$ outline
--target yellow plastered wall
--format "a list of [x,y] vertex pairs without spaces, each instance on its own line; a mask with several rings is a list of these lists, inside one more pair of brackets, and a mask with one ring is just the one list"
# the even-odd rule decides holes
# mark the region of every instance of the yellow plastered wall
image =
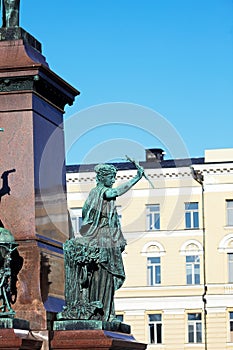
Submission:
[[129,324],[131,327],[131,332],[134,336],[137,341],[140,342],[145,342],[145,340],[147,337],[146,333],[145,335],[145,331],[144,327],[141,326],[144,325],[144,315],[127,315],[127,313],[126,313],[124,322],[127,324]]
[[[123,233],[126,237],[128,242],[123,258],[126,275],[126,280],[122,288],[115,293],[118,309],[124,312],[124,322],[131,325],[133,335],[138,341],[148,343],[148,329],[147,310],[156,304],[156,312],[160,307],[157,299],[162,300],[164,309],[160,310],[163,314],[163,345],[149,345],[147,350],[178,350],[205,349],[204,344],[187,344],[187,308],[197,308],[203,312],[202,295],[204,290],[203,281],[203,252],[200,252],[200,285],[186,285],[186,254],[180,250],[188,242],[197,242],[203,247],[202,196],[202,187],[190,175],[190,167],[165,168],[145,169],[156,188],[152,190],[145,178],[123,196],[116,199],[116,205],[121,207]],[[207,328],[208,350],[216,350],[233,349],[233,345],[230,342],[228,313],[227,308],[233,309],[233,287],[228,282],[228,252],[233,252],[233,246],[220,247],[225,238],[233,233],[233,227],[228,227],[226,220],[226,199],[233,199],[233,165],[232,150],[220,150],[220,152],[208,150],[206,154],[208,163],[194,165],[194,169],[199,169],[204,176],[204,199],[206,258],[207,307],[210,311],[207,315]],[[69,207],[81,207],[90,190],[95,186],[95,173],[79,173],[78,175],[68,174],[70,178],[80,178],[79,183],[75,180],[67,183]],[[142,250],[150,242],[162,246],[164,250],[160,256],[161,260],[161,285],[155,286],[148,286],[147,275],[147,256]],[[199,202],[199,229],[193,230],[185,230],[184,202]],[[160,230],[149,231],[146,223],[146,208],[147,204],[160,204]],[[116,186],[135,175],[137,171],[121,170],[118,174]],[[170,302],[171,298],[175,301],[173,305],[174,313],[171,312]],[[180,305],[184,308],[183,312],[176,312]],[[133,300],[138,300],[140,306]],[[125,304],[125,310],[120,306]]]
[[184,313],[180,314],[171,314],[173,313],[167,314],[166,313],[163,315],[164,335],[164,342],[166,345],[166,349],[169,350],[177,350],[184,349],[185,337],[185,332],[187,332],[187,327],[185,323],[185,318]]
[[229,340],[229,332],[227,332],[227,328],[229,327],[229,323],[227,319],[227,313],[225,312],[209,312],[207,315],[207,338],[208,350],[219,350],[219,349],[223,350],[227,349],[227,343]]

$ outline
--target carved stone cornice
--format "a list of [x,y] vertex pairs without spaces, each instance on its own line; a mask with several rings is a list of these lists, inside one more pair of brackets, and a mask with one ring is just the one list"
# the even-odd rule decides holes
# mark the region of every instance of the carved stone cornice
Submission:
[[0,78],[0,93],[18,92],[27,91],[34,92],[41,96],[62,110],[66,104],[72,105],[74,99],[74,95],[69,95],[57,86],[49,82],[46,78],[36,74],[37,75],[24,76],[4,77]]
[[72,105],[76,96],[79,95],[79,91],[66,82],[50,69],[48,64],[45,58],[40,51],[41,51],[40,43],[28,33],[21,28],[12,30],[9,28],[3,28],[0,32],[0,93],[4,94],[20,92],[26,91],[33,92],[45,99],[56,107],[63,111],[66,104]]
[[[160,178],[167,179],[189,178],[193,178],[189,167],[172,168],[148,169],[145,167],[146,174],[151,180],[162,179]],[[85,171],[70,171],[66,173],[66,182],[72,184],[79,183],[95,182],[95,173],[93,172],[86,173]],[[202,165],[201,172],[205,175],[233,175],[233,161],[231,164],[227,164],[215,166],[214,168],[212,164],[208,165]],[[131,179],[134,175],[127,169],[122,169],[118,171],[117,178],[118,181]]]
[[33,90],[34,82],[34,78],[36,77],[31,76],[25,77],[14,77],[4,78],[0,78],[0,92],[20,91],[27,90]]

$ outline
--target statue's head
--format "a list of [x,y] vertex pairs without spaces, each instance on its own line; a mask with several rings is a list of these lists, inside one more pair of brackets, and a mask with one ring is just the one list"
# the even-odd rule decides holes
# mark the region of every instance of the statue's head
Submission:
[[108,164],[98,164],[94,169],[96,173],[97,184],[98,183],[105,183],[106,178],[107,178],[111,177],[115,179],[116,173],[117,173],[117,169],[112,165]]
[[0,265],[2,265],[3,260],[4,260],[8,253],[13,251],[18,245],[15,241],[13,236],[10,231],[4,228],[0,227]]
[[16,244],[13,236],[11,232],[8,230],[4,228],[0,227],[0,244],[5,243],[11,243]]

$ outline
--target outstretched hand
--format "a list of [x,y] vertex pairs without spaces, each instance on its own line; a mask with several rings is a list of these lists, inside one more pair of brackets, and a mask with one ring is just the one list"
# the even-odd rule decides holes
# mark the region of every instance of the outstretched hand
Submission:
[[143,177],[144,173],[144,168],[138,165],[137,168],[137,174],[140,179]]
[[142,177],[143,176],[144,176],[146,180],[150,183],[151,187],[154,188],[154,185],[153,184],[146,174],[145,175],[144,168],[140,166],[138,162],[136,162],[132,159],[126,155],[126,159],[133,163],[134,164],[138,171],[137,173],[137,177],[139,177],[139,181]]

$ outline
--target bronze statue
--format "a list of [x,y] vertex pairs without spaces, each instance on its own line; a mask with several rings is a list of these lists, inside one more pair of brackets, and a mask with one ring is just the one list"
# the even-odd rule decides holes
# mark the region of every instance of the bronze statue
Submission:
[[6,28],[13,27],[18,27],[19,25],[19,14],[20,0],[0,0],[1,1],[2,21],[2,27],[8,27]]
[[[18,245],[15,241],[13,236],[10,231],[4,228],[2,223],[0,219],[0,318],[9,317],[14,317],[15,313],[11,306],[16,300],[17,292],[16,283],[17,279],[17,275],[22,266],[20,258],[17,259],[17,265],[13,269],[12,262],[13,252],[15,252]],[[0,190],[0,202],[3,195],[10,194],[10,188],[8,184],[8,175],[11,173],[17,171],[14,169],[3,172],[1,176],[2,180],[2,187]],[[0,131],[4,131],[4,129],[0,127]]]
[[139,165],[137,165],[137,175],[125,183],[114,188],[112,188],[115,181],[117,170],[113,165],[107,164],[100,164],[95,167],[97,186],[91,190],[82,210],[82,225],[80,231],[82,237],[69,240],[64,244],[66,279],[65,294],[66,306],[62,312],[57,316],[57,320],[66,319],[92,319],[111,322],[116,320],[114,305],[114,292],[121,287],[125,279],[125,275],[122,257],[122,253],[125,248],[126,242],[123,236],[119,219],[115,205],[115,199],[125,193],[141,179],[144,174],[144,169]]
[[0,317],[12,317],[15,315],[15,311],[11,308],[12,298],[12,268],[11,264],[12,258],[12,252],[16,249],[18,245],[15,241],[13,236],[10,231],[4,228],[0,228]]

